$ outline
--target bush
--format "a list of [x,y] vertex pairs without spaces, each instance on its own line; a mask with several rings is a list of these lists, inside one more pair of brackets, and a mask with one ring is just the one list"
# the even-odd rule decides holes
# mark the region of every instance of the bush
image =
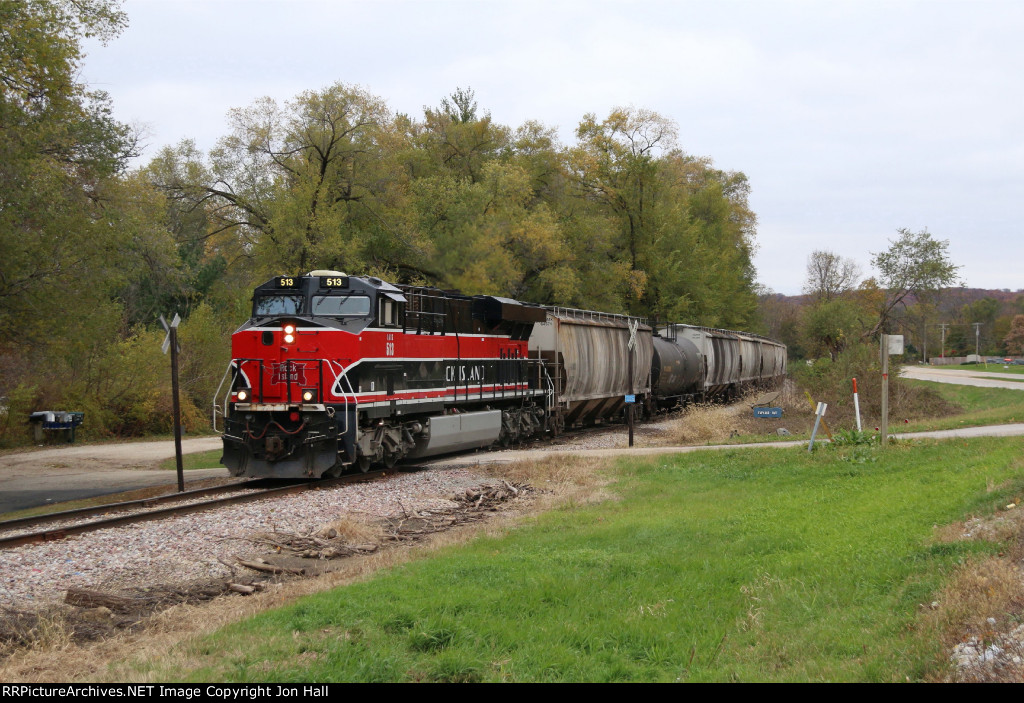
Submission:
[[[816,360],[812,365],[794,364],[790,366],[790,377],[803,389],[807,390],[816,401],[828,403],[827,420],[835,427],[842,423],[853,425],[855,416],[852,383],[853,378],[858,379],[859,403],[863,427],[874,426],[880,422],[882,373],[878,346],[872,343],[850,346],[838,355],[835,361],[825,358]],[[889,387],[889,410],[890,424],[900,421],[944,416],[956,413],[959,409],[948,403],[932,390],[909,385],[899,376],[899,366],[890,360]]]

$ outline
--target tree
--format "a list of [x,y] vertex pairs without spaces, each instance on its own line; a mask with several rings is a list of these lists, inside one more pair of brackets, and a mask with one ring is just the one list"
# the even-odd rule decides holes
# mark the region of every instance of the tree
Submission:
[[570,168],[584,195],[605,204],[620,218],[625,248],[628,252],[630,271],[641,272],[641,249],[653,238],[648,222],[658,181],[656,158],[659,153],[674,149],[677,135],[676,124],[652,111],[617,108],[600,124],[592,113],[585,115],[575,132],[580,144],[570,151]]
[[1009,354],[1018,355],[1024,355],[1024,315],[1016,315],[1013,319],[1010,330],[1003,341]]
[[137,148],[131,130],[112,119],[109,98],[102,92],[89,90],[77,81],[83,37],[113,38],[125,25],[125,16],[112,0],[32,0],[0,3],[0,338],[8,338],[13,329],[23,341],[34,321],[52,331],[57,320],[77,306],[86,306],[108,292],[110,277],[116,278],[126,246],[125,231],[112,225],[122,204],[115,180]]
[[440,108],[424,108],[424,120],[420,134],[420,142],[435,168],[457,177],[466,178],[473,182],[481,180],[483,166],[500,155],[510,144],[510,131],[507,127],[494,123],[489,112],[479,115],[473,89],[457,89],[451,96],[442,99]]
[[856,339],[862,327],[859,318],[857,305],[840,297],[830,300],[818,302],[805,310],[802,322],[803,337],[808,343],[810,350],[814,356],[826,351],[834,362],[843,350]]
[[897,306],[906,307],[911,296],[931,292],[955,284],[960,266],[953,264],[948,257],[948,240],[935,240],[927,230],[913,232],[906,228],[900,228],[898,237],[885,252],[873,253],[872,264],[879,272],[879,283],[885,291],[885,299],[880,309],[877,322],[864,336],[875,337],[884,329]]
[[169,178],[158,182],[172,198],[187,202],[190,209],[203,208],[211,221],[211,237],[229,231],[264,272],[305,271],[315,267],[354,270],[423,259],[422,243],[409,225],[405,178],[394,155],[401,150],[394,143],[402,140],[383,101],[358,87],[338,83],[318,91],[307,91],[281,106],[269,97],[231,112],[232,131],[210,152],[208,163],[193,163],[181,168],[160,171]]
[[603,266],[604,272],[614,274],[609,281],[620,302],[616,307],[636,313],[717,326],[738,326],[751,322],[756,308],[756,297],[753,292],[754,270],[751,261],[756,218],[748,206],[749,184],[744,174],[713,169],[710,159],[690,156],[676,148],[677,125],[652,111],[618,108],[600,123],[592,113],[585,116],[577,130],[578,145],[568,151],[568,171],[577,189],[579,203],[588,207],[587,213],[611,226],[608,255],[612,264]]
[[832,252],[821,250],[816,250],[808,257],[807,268],[807,277],[804,287],[804,293],[811,295],[817,302],[827,302],[848,292],[855,288],[860,277],[860,268],[853,259],[843,258]]

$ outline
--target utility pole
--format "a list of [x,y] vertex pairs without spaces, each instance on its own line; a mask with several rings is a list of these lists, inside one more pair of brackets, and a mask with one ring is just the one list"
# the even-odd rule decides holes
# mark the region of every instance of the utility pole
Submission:
[[980,327],[982,323],[972,323],[975,328],[976,344],[976,356],[980,356],[979,349]]
[[940,358],[944,358],[944,345],[945,335],[947,323],[939,323],[942,331],[942,338],[941,347]]

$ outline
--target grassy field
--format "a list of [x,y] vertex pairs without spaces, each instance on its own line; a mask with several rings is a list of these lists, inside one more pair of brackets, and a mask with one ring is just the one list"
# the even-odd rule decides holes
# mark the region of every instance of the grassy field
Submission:
[[366,582],[315,595],[235,625],[136,670],[140,676],[179,681],[889,681],[921,680],[942,671],[944,659],[934,621],[921,615],[959,565],[998,553],[1001,543],[937,540],[935,526],[999,509],[1024,491],[1024,440],[1018,438],[830,448],[810,455],[804,450],[735,450],[620,462],[614,469],[616,499],[587,507],[568,507],[544,514],[499,537],[485,538],[379,574]]
[[953,429],[960,427],[977,426],[1024,422],[1024,390],[979,387],[921,381],[906,380],[907,384],[928,386],[946,400],[962,408],[963,412],[948,417],[912,422],[906,425],[891,425],[891,429],[896,432]]
[[[191,470],[224,467],[220,460],[223,454],[223,450],[219,448],[211,451],[184,454],[182,458],[183,470]],[[165,470],[176,471],[176,457],[171,457],[160,462],[159,468]]]

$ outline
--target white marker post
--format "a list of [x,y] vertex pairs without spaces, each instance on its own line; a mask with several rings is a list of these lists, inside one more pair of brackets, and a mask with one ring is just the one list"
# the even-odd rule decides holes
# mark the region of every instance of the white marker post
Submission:
[[887,443],[888,435],[889,393],[889,355],[900,355],[904,353],[904,340],[902,335],[881,334],[882,385],[882,401],[881,434],[880,439],[883,449]]
[[816,418],[809,444],[808,453],[812,452],[815,439],[817,432],[823,417],[827,409],[827,403],[818,402],[816,409]]
[[857,383],[857,378],[852,378],[853,392],[853,396],[855,408],[856,422],[858,434],[862,431],[862,427],[859,406],[859,401]]

